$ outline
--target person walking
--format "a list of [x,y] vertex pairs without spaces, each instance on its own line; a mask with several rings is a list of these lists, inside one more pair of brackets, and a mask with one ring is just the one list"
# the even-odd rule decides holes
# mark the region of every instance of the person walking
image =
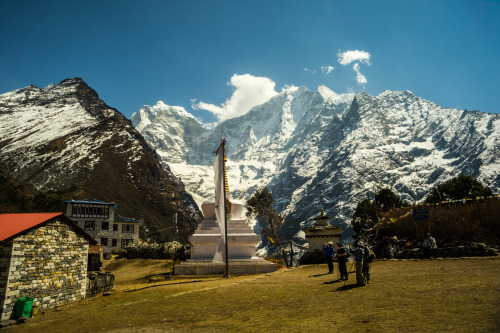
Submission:
[[338,247],[337,251],[338,267],[340,274],[340,279],[343,280],[347,281],[348,279],[348,274],[346,265],[347,263],[347,251],[343,246],[343,244],[339,242],[340,243],[337,243]]
[[333,242],[331,241],[327,243],[324,243],[323,246],[323,250],[325,251],[326,255],[327,262],[329,270],[329,274],[333,274],[334,270],[333,263],[334,253],[334,249]]
[[435,240],[432,236],[431,233],[427,233],[427,236],[425,240],[423,241],[422,246],[423,246],[424,258],[426,258],[428,259],[435,256],[434,255],[435,249],[437,249],[437,245]]
[[355,283],[359,286],[364,286],[366,285],[362,270],[363,270],[364,248],[363,242],[359,240],[358,240],[354,243],[354,247],[353,251],[356,268],[356,277],[357,283]]

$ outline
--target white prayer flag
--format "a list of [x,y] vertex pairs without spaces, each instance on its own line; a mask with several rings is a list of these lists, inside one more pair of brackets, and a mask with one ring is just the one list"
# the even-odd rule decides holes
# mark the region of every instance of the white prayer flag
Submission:
[[220,228],[221,232],[218,245],[212,262],[225,262],[225,191],[224,158],[224,147],[222,143],[216,152],[216,156],[214,161],[213,166],[215,173],[214,181],[215,183],[215,214],[218,224]]

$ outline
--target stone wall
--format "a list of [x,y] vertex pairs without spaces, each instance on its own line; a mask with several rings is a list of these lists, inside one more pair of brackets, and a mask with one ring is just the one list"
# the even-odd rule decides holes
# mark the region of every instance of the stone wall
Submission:
[[[5,294],[7,289],[8,275],[9,270],[10,266],[12,249],[13,249],[12,243],[0,243],[0,312],[4,308]],[[0,315],[0,321],[2,318]]]
[[87,288],[86,297],[91,297],[103,292],[105,292],[114,289],[114,275],[108,272],[90,272],[87,277]]
[[58,305],[79,300],[85,297],[86,288],[87,266],[88,240],[75,232],[73,228],[61,221],[54,219],[43,225],[15,238],[12,242],[12,251],[9,269],[7,273],[8,277],[8,283],[5,288],[4,300],[2,310],[1,320],[10,318],[17,299],[24,297],[34,298],[33,305],[37,305],[41,311]]

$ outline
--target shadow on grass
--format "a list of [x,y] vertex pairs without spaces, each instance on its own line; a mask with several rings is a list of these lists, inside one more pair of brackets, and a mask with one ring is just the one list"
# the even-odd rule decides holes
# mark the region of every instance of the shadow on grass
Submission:
[[332,275],[332,274],[327,272],[327,273],[312,275],[308,276],[310,277],[318,277],[328,275]]
[[133,292],[147,289],[156,287],[160,287],[170,285],[186,284],[193,283],[203,282],[203,280],[193,280],[195,281],[191,281],[172,283],[166,283],[157,285],[149,286],[141,288],[129,290],[123,291],[128,293],[130,292]]
[[327,282],[323,282],[323,284],[331,284],[343,282],[343,280],[337,279],[336,280],[328,281]]
[[359,285],[355,283],[356,284],[347,284],[340,287],[335,290],[332,290],[332,292],[336,292],[347,291],[356,288],[361,287],[364,285]]

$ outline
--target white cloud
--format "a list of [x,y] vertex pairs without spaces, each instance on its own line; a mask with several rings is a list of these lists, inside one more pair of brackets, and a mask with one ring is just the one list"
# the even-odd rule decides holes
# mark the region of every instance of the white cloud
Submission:
[[228,99],[220,106],[207,103],[200,101],[192,100],[192,108],[206,110],[214,114],[218,119],[220,121],[240,116],[248,112],[253,107],[262,104],[278,93],[274,90],[275,82],[268,78],[264,77],[258,77],[247,74],[242,75],[234,74],[228,84],[234,88],[232,96]]
[[327,66],[321,66],[321,69],[323,73],[330,74],[334,69],[334,67],[329,65]]
[[364,63],[368,65],[370,65],[370,60],[371,56],[368,52],[361,50],[362,51],[356,50],[352,51],[348,51],[341,53],[340,51],[338,54],[338,62],[342,65],[347,65],[352,63],[353,62],[359,62]]
[[286,84],[285,84],[281,91],[282,92],[288,91],[288,92],[292,93],[298,90],[300,88],[294,85]]
[[367,82],[367,80],[365,76],[361,73],[360,74],[359,68],[359,64],[357,63],[356,62],[353,66],[353,70],[357,73],[356,78],[357,81],[359,85],[366,84]]
[[318,72],[315,70],[310,69],[306,67],[305,66],[304,71],[309,72],[313,73],[311,74],[315,74]]
[[361,50],[350,51],[342,52],[339,51],[338,56],[338,62],[342,65],[348,65],[354,62],[353,69],[356,73],[356,80],[358,84],[362,85],[367,83],[367,79],[360,71],[360,63],[364,64],[371,65],[370,60],[371,56],[368,52]]

